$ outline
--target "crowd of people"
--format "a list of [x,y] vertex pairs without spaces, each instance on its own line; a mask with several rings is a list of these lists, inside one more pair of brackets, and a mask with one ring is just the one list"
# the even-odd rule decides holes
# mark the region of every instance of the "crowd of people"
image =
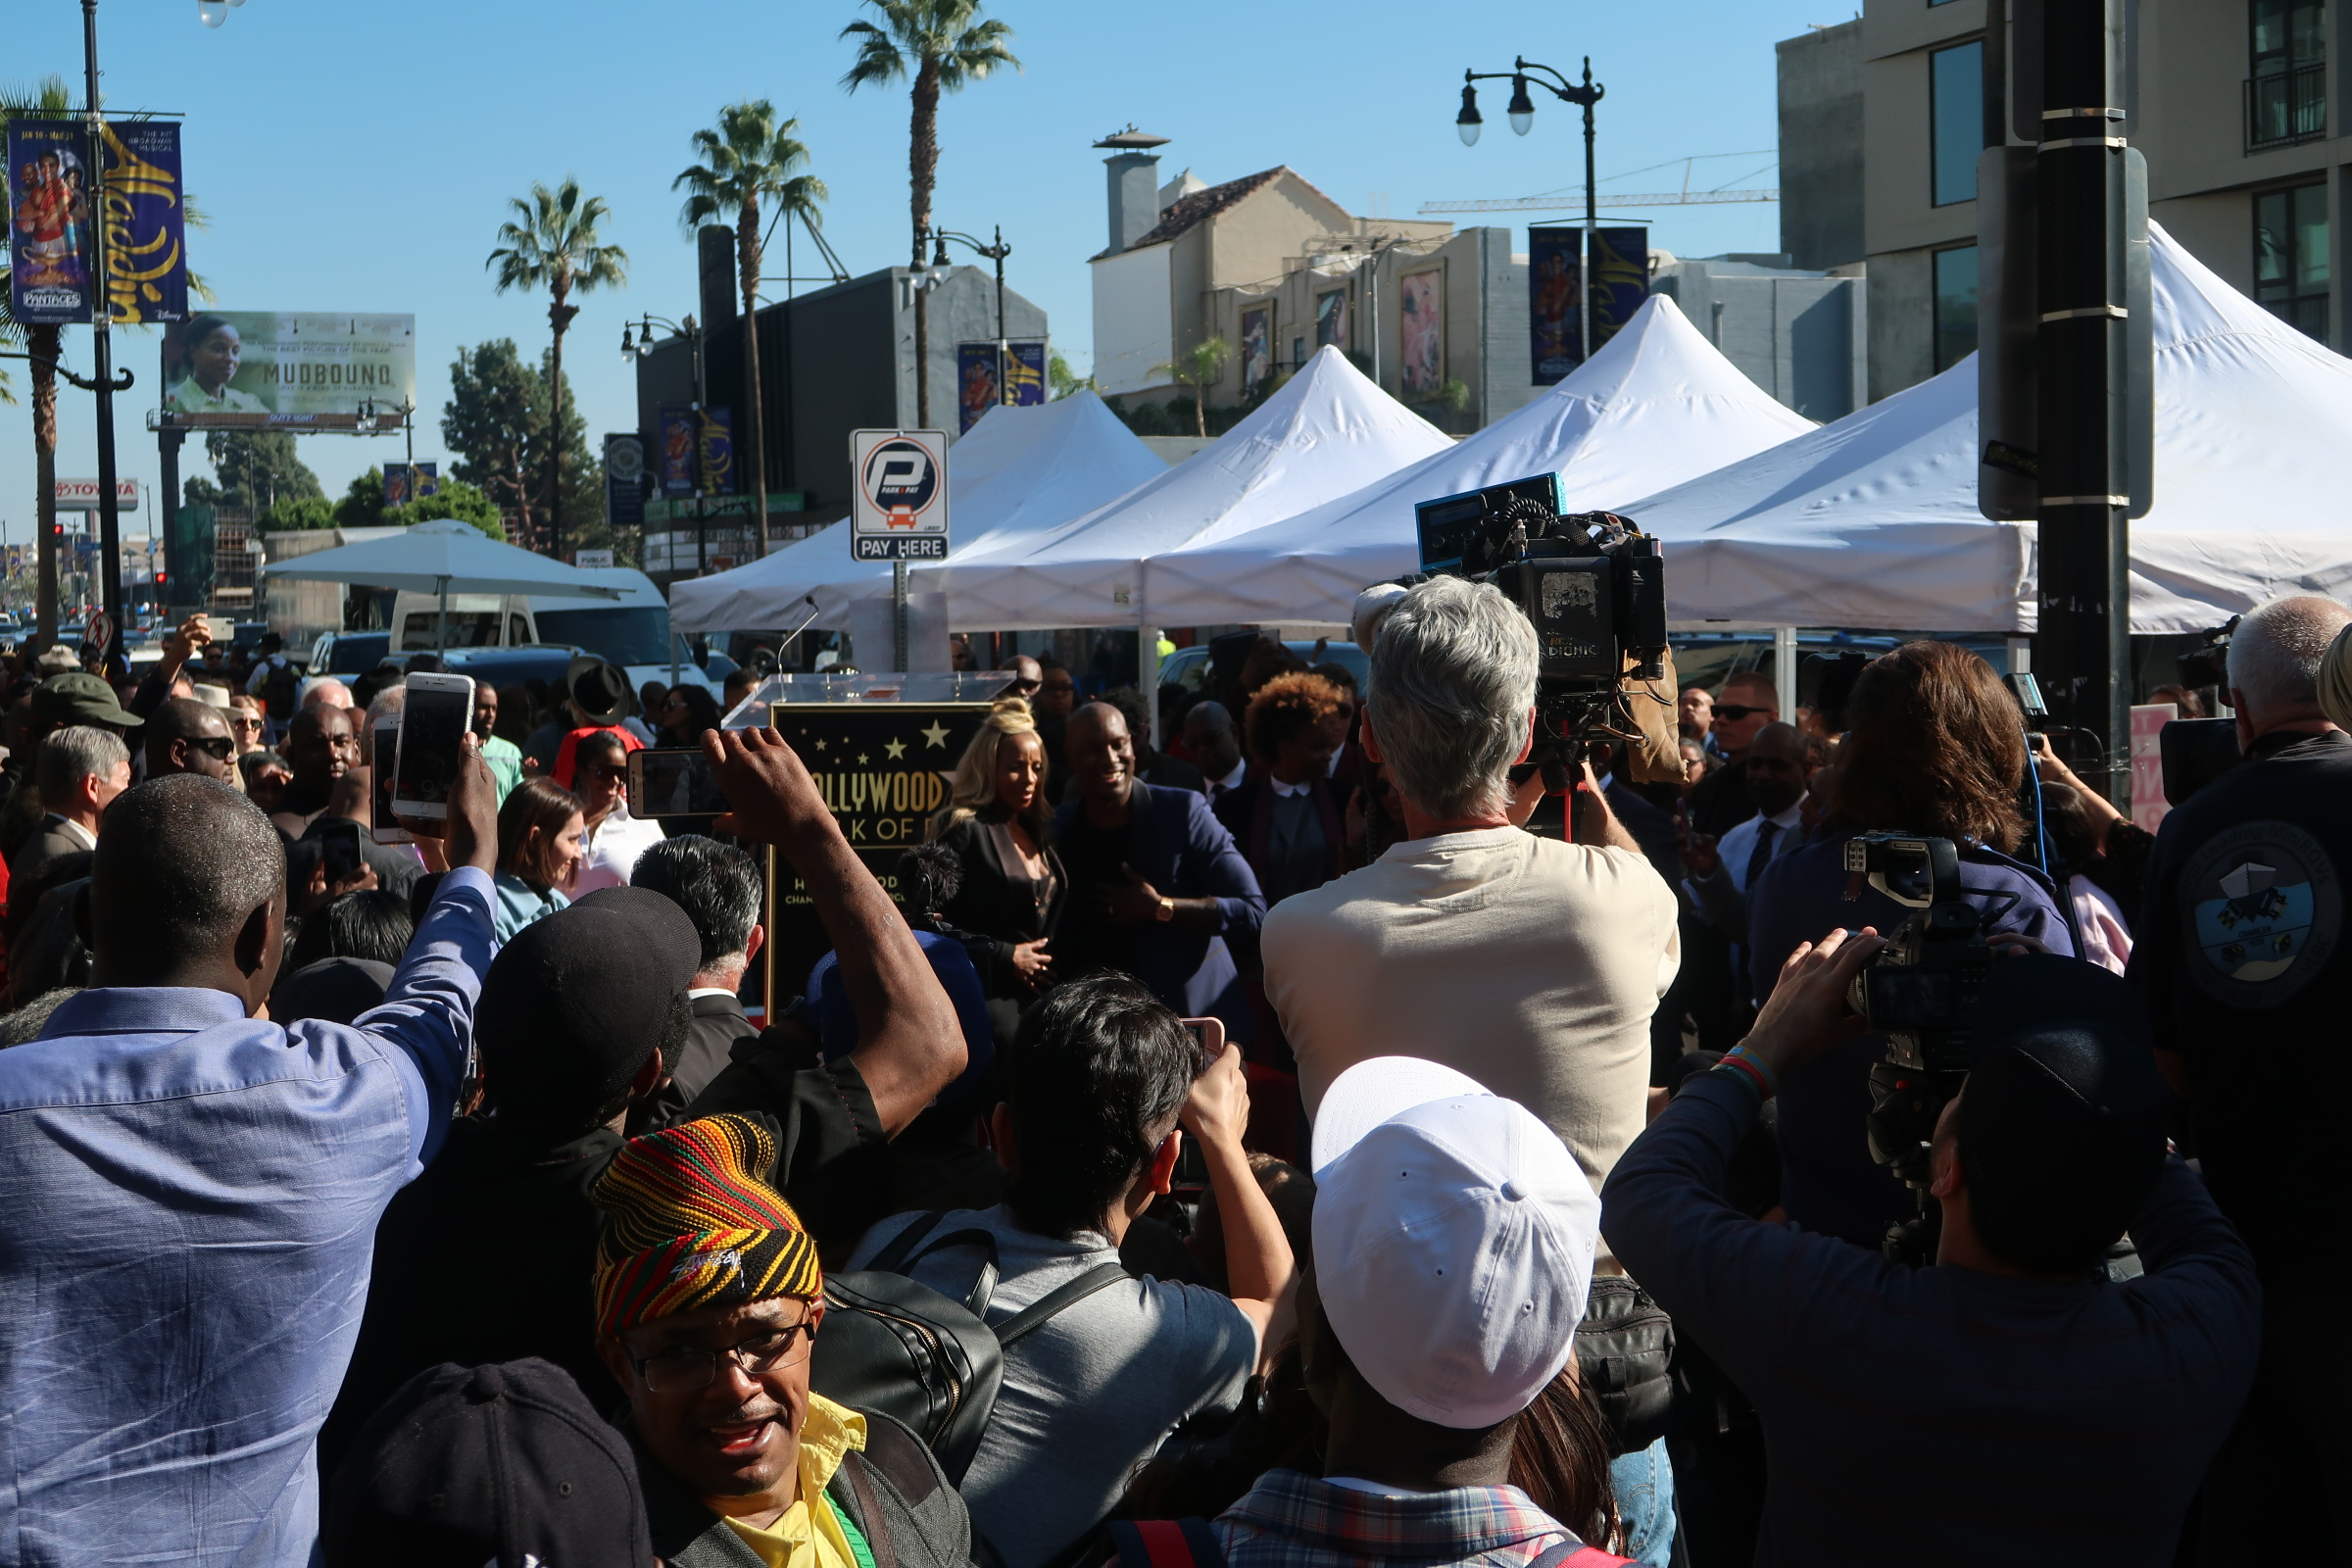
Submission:
[[[553,694],[480,689],[446,817],[375,833],[374,747],[423,662],[349,688],[257,662],[234,692],[198,619],[137,687],[73,668],[17,671],[0,780],[8,1003],[0,1033],[0,1561],[803,1568],[1506,1568],[2023,1560],[2132,1564],[2335,1560],[2352,1543],[2332,1413],[2344,1359],[2324,1228],[2331,1110],[2256,1053],[2317,1024],[2343,977],[2340,788],[2352,757],[2352,611],[2292,597],[2240,617],[2222,689],[2244,756],[2147,832],[2052,754],[1993,670],[1958,644],[1912,641],[1866,664],[1838,705],[1789,712],[1758,672],[1658,693],[1664,740],[1590,746],[1558,797],[1539,760],[1535,631],[1494,588],[1441,578],[1366,594],[1354,632],[1369,677],[1263,638],[1198,692],[1146,694],[1015,655],[920,844],[876,875],[778,732],[728,728],[705,689],[642,690],[589,658]],[[1952,842],[1968,968],[1963,1020],[1855,1012],[1915,953],[1916,909],[1848,853],[1876,832]],[[688,834],[628,814],[627,754],[650,743],[702,747],[729,809]],[[743,1004],[768,939],[760,851],[771,851],[831,944],[805,985]]]

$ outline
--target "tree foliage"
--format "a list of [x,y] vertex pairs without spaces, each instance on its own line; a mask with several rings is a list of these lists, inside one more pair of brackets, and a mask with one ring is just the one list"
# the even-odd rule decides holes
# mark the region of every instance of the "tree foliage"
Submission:
[[1196,434],[1205,437],[1208,433],[1205,405],[1206,390],[1217,382],[1231,354],[1230,344],[1220,335],[1211,335],[1173,361],[1154,366],[1149,373],[1154,377],[1163,376],[1178,385],[1192,390],[1196,421]]
[[[442,435],[455,460],[441,489],[448,494],[453,478],[483,496],[491,514],[520,519],[524,543],[539,544],[533,519],[545,515],[551,408],[548,380],[552,350],[537,368],[524,364],[513,339],[495,339],[470,349],[462,346],[451,368],[452,393],[441,421]],[[565,515],[581,521],[581,538],[602,529],[602,464],[589,449],[585,426],[566,380],[563,420],[561,472]],[[430,507],[438,498],[426,498],[413,505]],[[460,512],[435,515],[475,516]]]
[[1048,374],[1052,398],[1056,400],[1070,396],[1081,390],[1100,390],[1093,375],[1077,376],[1059,351],[1052,351],[1049,356]]
[[[205,436],[205,451],[219,477],[219,487],[208,499],[220,506],[264,513],[279,504],[325,496],[319,480],[300,458],[294,435],[283,431],[258,430],[214,430]],[[191,486],[190,500],[197,499]]]

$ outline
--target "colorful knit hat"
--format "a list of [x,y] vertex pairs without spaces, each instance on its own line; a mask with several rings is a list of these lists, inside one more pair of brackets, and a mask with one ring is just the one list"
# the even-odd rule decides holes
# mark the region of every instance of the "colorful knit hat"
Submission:
[[762,1179],[777,1155],[775,1138],[762,1124],[740,1115],[725,1114],[683,1123],[628,1142],[592,1188],[592,1198],[605,1214],[599,1241],[596,1292],[599,1331],[610,1336],[639,1324],[712,1304],[736,1304],[784,1297],[815,1298],[823,1287],[816,1248],[788,1201]]

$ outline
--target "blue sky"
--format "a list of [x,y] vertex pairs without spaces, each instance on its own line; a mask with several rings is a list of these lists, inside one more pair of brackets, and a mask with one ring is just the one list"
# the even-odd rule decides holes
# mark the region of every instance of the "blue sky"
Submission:
[[[437,423],[457,347],[510,335],[534,357],[547,341],[544,298],[494,294],[483,266],[509,195],[573,173],[614,209],[610,234],[632,258],[628,287],[588,296],[566,343],[567,368],[593,432],[634,426],[631,372],[616,351],[622,320],[693,311],[694,265],[668,182],[692,158],[687,138],[725,102],[762,95],[801,120],[814,169],[832,187],[825,231],[853,273],[905,260],[908,236],[905,91],[842,93],[850,0],[249,0],[217,31],[198,24],[195,0],[102,0],[100,47],[109,106],[184,112],[186,177],[213,224],[190,239],[191,258],[227,309],[407,312],[418,318],[419,460],[444,459]],[[1770,150],[1776,142],[1773,41],[1850,17],[1853,0],[1702,0],[1619,6],[1371,0],[1342,9],[1213,0],[1120,8],[1073,0],[989,0],[1027,69],[975,84],[944,108],[936,220],[974,233],[1001,223],[1012,247],[1007,282],[1048,309],[1056,346],[1083,368],[1090,356],[1089,256],[1104,243],[1103,157],[1088,144],[1130,122],[1165,137],[1163,176],[1188,167],[1210,183],[1287,163],[1350,209],[1410,217],[1424,200],[1526,196],[1581,182],[1578,112],[1542,96],[1533,134],[1515,138],[1501,118],[1507,82],[1481,87],[1488,133],[1466,150],[1453,130],[1462,69],[1506,69],[1515,51],[1573,72],[1588,52],[1608,94],[1599,108],[1599,182],[1687,157]],[[1652,219],[1652,245],[1684,255],[1778,250],[1776,205],[1682,207],[1609,216]],[[81,84],[79,0],[12,0],[1,79],[22,84],[54,71]],[[133,330],[117,343],[142,383],[117,402],[122,470],[154,484],[159,463],[142,412],[154,404],[155,338]],[[22,405],[0,413],[0,516],[12,541],[29,539],[34,496],[28,416]],[[333,495],[368,466],[402,456],[400,440],[314,436],[302,451]],[[61,474],[95,474],[91,400],[69,391],[61,402]],[[1777,184],[1768,152],[1699,164],[1699,183]],[[1675,189],[1680,167],[1615,181],[1625,191]],[[68,330],[69,362],[87,369],[87,331]],[[1525,215],[1455,219],[1525,226]]]

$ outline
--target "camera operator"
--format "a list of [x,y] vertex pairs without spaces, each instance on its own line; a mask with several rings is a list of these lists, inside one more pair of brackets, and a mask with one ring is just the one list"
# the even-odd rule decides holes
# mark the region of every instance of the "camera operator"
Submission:
[[[1934,1128],[1931,1190],[1943,1213],[1936,1266],[1917,1268],[1792,1225],[1760,1224],[1724,1200],[1727,1165],[1770,1096],[1824,1069],[1860,1022],[1843,1014],[1849,982],[1883,945],[1868,928],[1798,946],[1751,1034],[1732,1058],[1692,1077],[1620,1161],[1604,1192],[1602,1232],[1626,1266],[1753,1402],[1765,1427],[1768,1481],[1756,1562],[2172,1564],[2187,1503],[2252,1380],[2260,1295],[2250,1256],[2193,1173],[2166,1151],[2165,1127],[2175,1102],[2150,1059],[2146,1010],[2125,981],[2088,963],[2037,955],[1994,960],[1981,992],[1975,1065]],[[2099,1264],[2128,1225],[2145,1274],[2116,1284]],[[2230,1562],[2320,1560],[2230,1554]]]
[[1383,765],[1400,797],[1407,837],[1367,866],[1286,900],[1267,914],[1262,940],[1267,992],[1295,1053],[1310,1115],[1334,1078],[1360,1059],[1405,1053],[1444,1062],[1530,1109],[1557,1134],[1596,1185],[1642,1125],[1650,1072],[1649,1018],[1679,964],[1675,898],[1595,791],[1588,807],[1607,837],[1600,847],[1539,838],[1510,824],[1508,770],[1531,753],[1539,648],[1532,624],[1495,587],[1442,576],[1414,587],[1395,605],[1377,638],[1361,735],[1367,758]]
[[2227,679],[2243,763],[2202,787],[2163,819],[2149,863],[2145,902],[2128,973],[2155,1013],[2158,1060],[2189,1101],[2196,1154],[2215,1199],[2253,1251],[2265,1288],[2263,1359],[2255,1393],[2216,1470],[2205,1512],[2209,1525],[2226,1519],[2231,1552],[2302,1561],[2352,1553],[2352,1457],[2340,1417],[2352,1386],[2352,1353],[2342,1332],[2352,1262],[2337,1235],[2342,1113],[2332,1094],[2310,1092],[2305,1053],[2340,1032],[2352,953],[2341,937],[2343,873],[2352,866],[2352,742],[2322,706],[2323,667],[2352,613],[2328,599],[2294,596],[2264,605],[2242,615],[2228,651]]
[[[2021,933],[2048,952],[2071,956],[2075,951],[2061,907],[2034,871],[2010,857],[2026,831],[2018,803],[2026,757],[2021,710],[1984,661],[1956,644],[1917,641],[1869,663],[1856,680],[1848,710],[1850,732],[1839,750],[1836,799],[1814,841],[1770,861],[1748,893],[1747,948],[1754,995],[1761,1004],[1797,945],[1835,927],[1868,924],[1892,932],[1907,911],[1844,868],[1844,842],[1856,832],[1886,830],[1951,839],[1961,848],[1960,874],[1965,896],[1989,917],[1986,933]],[[1785,1210],[1804,1228],[1875,1249],[1890,1223],[1916,1216],[1912,1192],[1873,1159],[1866,1139],[1870,1067],[1885,1054],[1884,1038],[1872,1034],[1843,1043],[1780,1099]]]

